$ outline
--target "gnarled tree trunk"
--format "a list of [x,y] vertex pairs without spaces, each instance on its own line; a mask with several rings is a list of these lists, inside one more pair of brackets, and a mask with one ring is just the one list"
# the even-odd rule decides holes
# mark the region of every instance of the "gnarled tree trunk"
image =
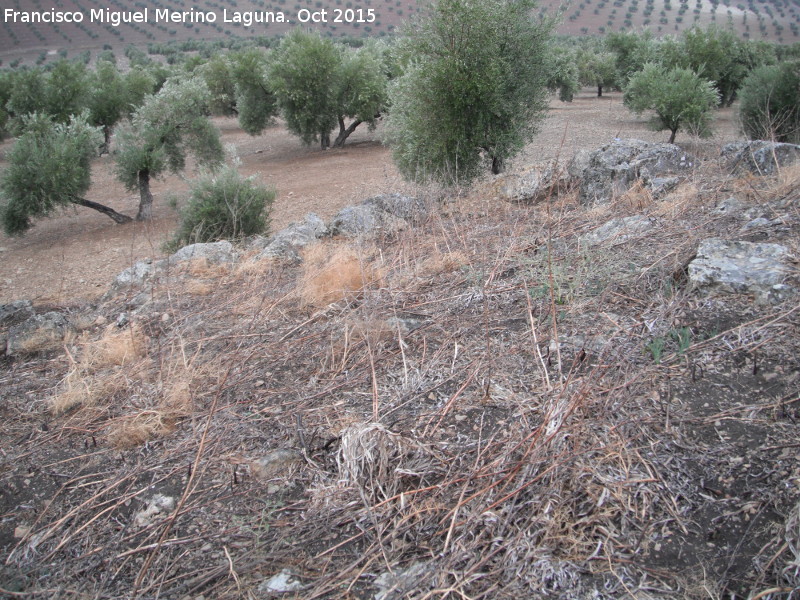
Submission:
[[148,170],[143,170],[138,173],[137,178],[140,195],[140,203],[136,219],[137,221],[148,220],[152,217],[152,209],[153,197],[150,188],[150,175]]
[[126,215],[119,213],[113,209],[104,205],[78,197],[71,198],[71,202],[78,205],[94,209],[108,216],[117,223],[120,224],[130,222],[134,219]]
[[339,124],[339,133],[333,144],[333,147],[339,148],[343,147],[346,140],[363,121],[356,119],[346,128],[343,116],[338,118]]

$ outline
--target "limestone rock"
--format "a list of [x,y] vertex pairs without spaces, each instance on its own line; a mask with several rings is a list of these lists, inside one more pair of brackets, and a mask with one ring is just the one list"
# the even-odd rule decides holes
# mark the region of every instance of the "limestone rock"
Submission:
[[689,279],[692,286],[703,291],[715,289],[731,293],[739,293],[754,294],[759,302],[779,301],[795,291],[785,283],[790,267],[789,263],[790,257],[788,249],[783,245],[768,243],[756,243],[741,241],[730,241],[718,238],[710,238],[701,242],[697,252],[697,256],[688,266]]
[[384,233],[393,234],[407,227],[408,222],[389,213],[384,211],[374,204],[362,204],[344,208],[333,218],[328,227],[330,233],[333,237],[338,235],[350,238],[371,237]]
[[376,207],[378,209],[383,212],[408,222],[415,223],[420,221],[426,217],[428,213],[428,208],[425,202],[419,198],[407,196],[397,193],[383,194],[366,199],[362,204]]
[[644,215],[635,215],[629,217],[619,218],[615,218],[607,222],[594,231],[582,237],[582,240],[589,245],[597,245],[606,241],[611,240],[615,242],[622,242],[633,236],[639,235],[653,228],[655,223],[653,219]]
[[9,326],[18,324],[34,315],[33,307],[31,302],[27,300],[18,300],[8,304],[0,305],[0,326]]
[[6,345],[6,353],[10,355],[32,353],[57,347],[63,342],[67,334],[73,331],[73,327],[65,315],[54,311],[31,317],[20,324],[10,328]]
[[755,140],[746,142],[736,142],[725,145],[722,149],[721,156],[727,160],[731,172],[748,172],[760,175],[769,175],[774,173],[777,169],[791,164],[800,160],[800,145]]
[[673,176],[687,173],[697,165],[697,159],[677,146],[670,144],[645,142],[640,140],[616,140],[591,153],[588,164],[581,173],[579,184],[581,202],[585,204],[604,203],[625,192],[637,181],[641,180],[647,188],[657,193],[661,193],[676,186],[680,179]]
[[303,584],[296,579],[292,571],[288,569],[284,569],[258,586],[258,591],[263,594],[282,594],[297,591],[303,589]]
[[234,262],[237,256],[232,244],[229,241],[223,240],[216,242],[191,244],[180,249],[169,257],[169,264],[173,264],[184,261],[203,258],[212,264],[216,264],[230,262]]
[[558,168],[556,164],[551,163],[543,168],[535,168],[519,175],[512,174],[501,176],[498,182],[498,194],[501,198],[511,202],[532,203],[544,200],[549,196],[555,196],[561,188],[569,187],[569,176]]
[[283,258],[296,261],[300,260],[299,250],[328,234],[328,229],[322,219],[312,212],[305,216],[303,221],[291,224],[274,235],[259,254],[259,258]]

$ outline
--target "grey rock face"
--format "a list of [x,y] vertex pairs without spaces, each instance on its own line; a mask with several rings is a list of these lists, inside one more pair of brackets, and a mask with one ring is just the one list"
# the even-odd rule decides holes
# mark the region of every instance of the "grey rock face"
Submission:
[[746,142],[735,142],[722,147],[721,156],[726,159],[732,172],[748,172],[761,175],[769,175],[774,173],[778,168],[792,164],[800,159],[800,145],[755,140]]
[[322,219],[313,213],[308,213],[300,223],[293,223],[284,229],[275,234],[259,255],[260,258],[283,258],[298,261],[300,260],[299,250],[328,234],[328,229]]
[[635,215],[633,216],[613,219],[607,222],[594,231],[581,238],[584,242],[590,245],[597,245],[608,240],[615,242],[621,242],[633,236],[641,234],[653,228],[655,223],[651,218],[644,215]]
[[11,355],[36,352],[59,345],[73,328],[66,316],[58,312],[49,312],[44,314],[31,317],[20,324],[10,328],[7,341],[6,354]]
[[714,289],[732,293],[741,293],[754,294],[758,302],[780,301],[795,290],[784,283],[789,272],[790,253],[786,247],[778,244],[723,240],[719,238],[709,238],[700,243],[695,260],[690,263],[688,268],[690,284],[697,289],[710,290]]
[[33,307],[31,302],[27,300],[18,300],[8,304],[0,305],[0,326],[10,326],[21,322],[33,316],[34,312]]
[[371,237],[382,233],[393,234],[408,226],[408,222],[382,210],[374,204],[362,204],[343,208],[337,213],[328,226],[330,234],[334,237],[338,235],[350,238]]
[[406,196],[398,193],[392,193],[390,194],[383,194],[366,199],[362,204],[373,206],[382,211],[400,219],[413,223],[421,221],[428,213],[428,208],[424,201],[418,198]]
[[677,185],[679,178],[667,177],[687,173],[697,166],[698,160],[677,146],[670,144],[644,142],[640,140],[616,140],[593,152],[589,158],[588,165],[580,174],[580,199],[583,204],[603,203],[626,191],[638,180],[642,180],[648,188],[657,193],[667,191]]
[[557,165],[551,164],[541,169],[532,169],[520,175],[511,175],[503,176],[499,183],[499,196],[507,201],[525,203],[532,203],[544,200],[549,196],[555,196],[558,192],[560,187],[568,187],[570,180],[567,174],[558,169]]
[[216,242],[192,244],[182,248],[169,257],[169,263],[173,264],[184,261],[195,259],[204,258],[210,262],[215,264],[235,261],[237,257],[232,244],[225,240]]

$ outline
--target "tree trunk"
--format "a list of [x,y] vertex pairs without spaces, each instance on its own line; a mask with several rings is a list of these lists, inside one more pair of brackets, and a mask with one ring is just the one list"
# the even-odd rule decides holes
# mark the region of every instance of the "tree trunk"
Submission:
[[602,97],[603,93],[603,88],[601,84],[598,84],[597,89],[597,97]]
[[673,144],[675,140],[678,129],[677,128],[671,130],[671,135],[669,140],[668,143]]
[[100,150],[100,155],[102,155],[109,152],[110,146],[111,135],[112,131],[110,126],[106,125],[103,125],[102,129],[104,137],[104,142]]
[[503,170],[503,159],[493,155],[492,160],[491,172],[496,175],[501,173]]
[[81,198],[77,197],[71,199],[71,202],[78,205],[94,209],[108,216],[117,223],[120,224],[130,222],[134,219],[126,215],[119,213],[111,208],[101,204]]
[[346,140],[362,122],[361,120],[355,120],[347,127],[345,127],[345,123],[343,118],[339,116],[339,133],[333,144],[333,147],[338,148],[343,147]]
[[320,134],[321,148],[321,149],[325,150],[329,148],[330,146],[330,133],[328,132],[323,132]]
[[152,217],[152,207],[153,197],[150,188],[150,175],[148,170],[139,171],[137,176],[140,195],[140,203],[136,219],[137,221],[148,220]]

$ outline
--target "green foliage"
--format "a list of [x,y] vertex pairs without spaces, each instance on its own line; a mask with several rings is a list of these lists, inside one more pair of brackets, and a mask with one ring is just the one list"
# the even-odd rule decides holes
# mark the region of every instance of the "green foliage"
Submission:
[[239,240],[250,235],[267,232],[269,225],[269,211],[275,197],[275,191],[257,183],[253,177],[247,178],[241,176],[235,167],[224,167],[217,175],[203,177],[194,184],[188,204],[182,212],[180,227],[170,246],[175,249],[191,243],[210,242],[221,240]]
[[546,109],[546,47],[552,27],[550,21],[537,21],[531,14],[536,5],[532,0],[491,0],[484,2],[468,0],[441,0],[433,6],[427,19],[414,22],[399,42],[400,64],[406,65],[404,73],[395,80],[390,90],[390,109],[386,134],[393,147],[394,161],[406,178],[424,181],[435,180],[446,184],[465,183],[476,177],[489,161],[495,173],[532,138]]
[[336,111],[335,85],[341,62],[341,50],[332,41],[314,33],[307,33],[295,28],[284,38],[275,53],[269,69],[269,84],[275,94],[289,130],[301,138],[305,145],[320,140],[323,147],[328,147],[330,134],[337,124]]
[[800,60],[756,68],[745,80],[740,92],[739,116],[743,132],[751,139],[775,140],[781,142],[800,143],[800,66]]
[[233,78],[229,61],[221,53],[217,53],[198,68],[198,73],[203,79],[210,92],[210,109],[212,114],[226,116],[237,114],[236,103],[235,82]]
[[23,132],[7,155],[8,167],[0,180],[0,193],[3,199],[1,212],[4,231],[10,235],[22,235],[33,225],[33,220],[49,215],[55,210],[81,198],[90,186],[90,164],[102,139],[100,132],[87,124],[85,117],[75,118],[66,124],[54,122],[51,116],[33,113],[22,117]]
[[646,63],[655,61],[656,56],[655,45],[651,32],[647,30],[641,34],[634,32],[611,32],[605,38],[605,44],[607,49],[614,54],[617,74],[616,79],[623,87],[634,73],[641,71]]
[[579,74],[576,53],[570,49],[556,45],[551,51],[548,57],[546,69],[547,77],[547,88],[551,91],[558,91],[559,95],[559,100],[563,102],[572,102],[574,95],[580,88]]
[[598,95],[602,95],[603,88],[618,88],[616,64],[615,56],[613,53],[597,48],[595,49],[583,49],[578,52],[576,57],[579,74],[579,80],[582,85],[595,86],[598,90]]
[[121,182],[131,191],[139,188],[138,174],[144,171],[155,178],[167,171],[177,173],[184,169],[187,155],[193,154],[200,165],[213,166],[221,161],[223,154],[218,131],[208,119],[209,91],[199,79],[169,80],[157,94],[149,96],[124,127],[120,128],[116,161],[116,173]]
[[258,135],[271,123],[278,112],[277,101],[267,82],[267,56],[263,51],[253,48],[229,54],[229,69],[231,80],[234,86],[234,100],[239,119],[239,124],[245,132],[251,135]]
[[[385,63],[377,45],[366,45],[358,49],[350,48],[343,50],[334,88],[336,115],[339,126],[339,135],[334,145],[339,146],[343,145],[347,135],[361,123],[367,123],[370,129],[374,129],[381,114],[388,100],[388,82]],[[354,119],[349,128],[345,128],[344,118]]]
[[711,82],[702,79],[688,69],[676,68],[669,69],[649,62],[640,72],[633,75],[626,86],[623,100],[626,107],[638,115],[650,110],[656,113],[650,124],[655,131],[668,130],[672,132],[669,142],[673,143],[678,130],[687,128],[700,137],[710,135],[710,127],[713,111],[718,103],[718,95]]

